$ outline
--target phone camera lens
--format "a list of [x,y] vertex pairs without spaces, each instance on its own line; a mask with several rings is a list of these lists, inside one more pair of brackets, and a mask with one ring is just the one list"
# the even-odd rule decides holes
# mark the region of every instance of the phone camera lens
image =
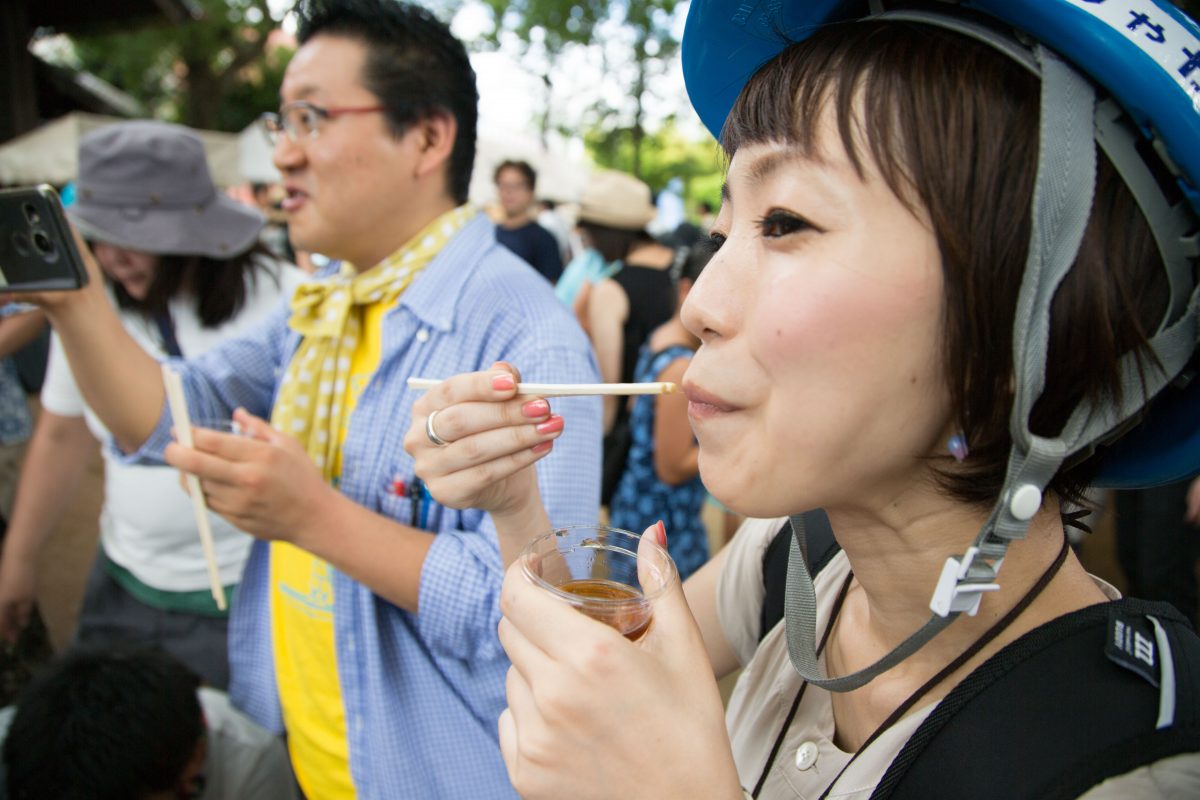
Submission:
[[12,241],[17,253],[23,256],[30,256],[32,249],[32,245],[28,236],[23,231],[15,231],[12,237]]
[[37,225],[40,221],[40,215],[36,208],[31,204],[26,203],[23,207],[24,214],[30,225]]
[[44,231],[36,230],[33,234],[33,243],[37,250],[43,254],[49,256],[54,254],[54,245],[51,239]]

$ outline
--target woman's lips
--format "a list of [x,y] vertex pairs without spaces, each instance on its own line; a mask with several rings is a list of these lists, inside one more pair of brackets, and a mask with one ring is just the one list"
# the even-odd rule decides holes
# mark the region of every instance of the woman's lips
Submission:
[[718,415],[736,411],[737,407],[722,399],[692,384],[685,384],[683,390],[688,400],[688,415],[694,419],[707,419]]

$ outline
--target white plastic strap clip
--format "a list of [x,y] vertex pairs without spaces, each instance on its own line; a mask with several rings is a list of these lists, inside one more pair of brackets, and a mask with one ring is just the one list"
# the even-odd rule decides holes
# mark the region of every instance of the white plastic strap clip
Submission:
[[973,546],[968,548],[961,561],[954,557],[947,557],[930,603],[931,610],[942,618],[956,612],[965,612],[973,617],[978,611],[983,592],[997,591],[1000,585],[993,583],[968,582],[968,573],[975,558],[980,549]]

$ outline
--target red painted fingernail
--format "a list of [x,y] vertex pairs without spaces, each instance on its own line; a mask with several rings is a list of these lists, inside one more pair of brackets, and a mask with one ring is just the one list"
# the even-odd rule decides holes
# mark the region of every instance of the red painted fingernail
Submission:
[[659,545],[665,548],[667,547],[667,535],[665,530],[665,526],[662,520],[656,522],[657,528],[657,534]]
[[549,413],[550,409],[548,401],[542,399],[526,402],[521,409],[523,414],[528,417],[535,418],[543,416]]
[[537,454],[543,453],[549,450],[553,445],[553,441],[545,441],[531,447],[531,451]]
[[501,373],[493,376],[492,381],[493,388],[498,391],[506,391],[515,388],[515,382],[511,373]]
[[538,433],[544,435],[561,431],[563,429],[564,419],[560,416],[552,416],[551,418],[535,426]]

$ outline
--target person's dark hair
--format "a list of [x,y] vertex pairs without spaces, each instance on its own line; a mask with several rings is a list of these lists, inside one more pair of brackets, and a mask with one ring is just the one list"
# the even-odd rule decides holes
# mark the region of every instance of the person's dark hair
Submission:
[[618,260],[624,260],[635,245],[655,241],[645,230],[635,230],[615,228],[581,220],[577,226],[586,232],[593,246],[599,251],[606,262],[612,262]]
[[183,290],[188,290],[194,299],[197,314],[204,328],[214,328],[233,318],[245,304],[249,291],[257,280],[279,278],[266,273],[263,265],[270,256],[263,245],[257,244],[248,251],[232,258],[219,260],[197,255],[162,255],[146,296],[143,300],[138,300],[129,295],[118,281],[110,281],[118,307],[150,315],[165,312],[170,300]]
[[[961,500],[991,505],[1001,489],[1011,445],[1009,419],[1013,398],[1012,328],[1031,232],[1031,205],[1038,151],[1039,87],[1037,78],[990,46],[949,31],[917,23],[882,21],[836,26],[835,33],[821,32],[791,47],[761,69],[747,85],[727,120],[721,141],[729,157],[742,145],[776,141],[815,154],[820,113],[828,108],[834,115],[843,145],[861,176],[866,157],[876,163],[886,183],[910,208],[927,210],[939,246],[944,273],[943,363],[955,418],[970,446],[970,456],[961,464],[939,466],[943,487]],[[1142,352],[1146,369],[1145,342],[1166,309],[1167,287],[1161,259],[1143,215],[1108,159],[1099,150],[1093,211],[1073,269],[1060,286],[1052,306],[1046,386],[1031,415],[1031,428],[1036,435],[1056,436],[1079,400],[1121,396],[1117,359],[1128,351]],[[1048,487],[1062,497],[1077,500],[1095,472],[1095,458],[1064,466]],[[793,97],[790,107],[780,107],[784,97]]]
[[205,731],[197,694],[198,678],[173,657],[159,651],[129,648],[73,650],[45,667],[19,695],[14,716],[2,749],[9,800],[130,800],[173,789],[178,784]]
[[524,161],[518,160],[505,160],[498,165],[494,171],[493,178],[494,183],[498,182],[502,171],[506,169],[512,169],[518,171],[523,176],[530,191],[533,191],[536,187],[536,180],[537,176],[536,172],[530,164]]
[[418,6],[394,0],[302,0],[296,6],[298,42],[302,45],[317,35],[339,36],[359,41],[368,49],[362,84],[378,97],[394,135],[401,136],[413,123],[437,113],[447,113],[457,121],[457,134],[448,167],[448,189],[458,204],[466,201],[475,157],[478,108],[476,78],[463,45],[435,15]]

